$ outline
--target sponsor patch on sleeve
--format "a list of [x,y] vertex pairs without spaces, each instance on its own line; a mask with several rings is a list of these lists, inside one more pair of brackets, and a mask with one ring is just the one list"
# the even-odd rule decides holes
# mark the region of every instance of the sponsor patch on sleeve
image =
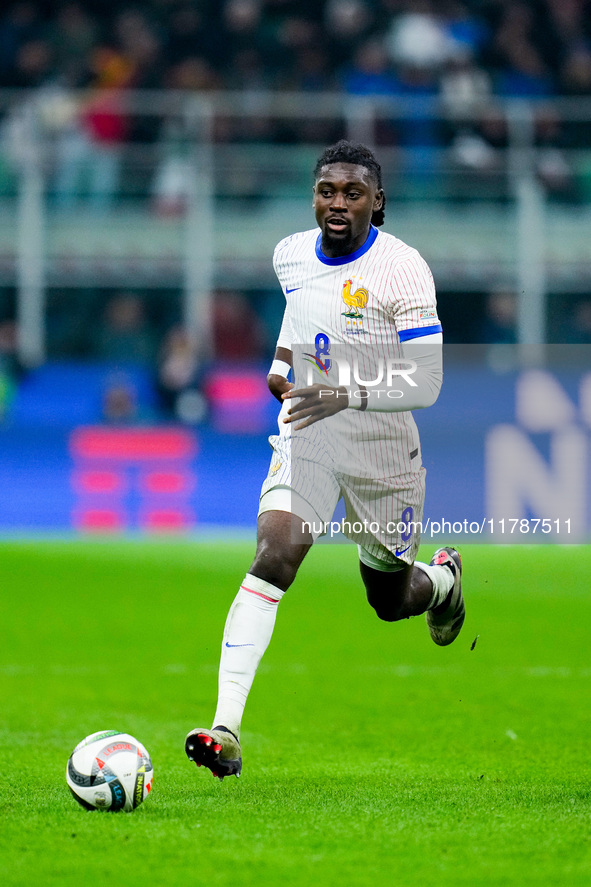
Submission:
[[435,309],[423,309],[420,313],[420,320],[429,319],[434,319],[438,316]]

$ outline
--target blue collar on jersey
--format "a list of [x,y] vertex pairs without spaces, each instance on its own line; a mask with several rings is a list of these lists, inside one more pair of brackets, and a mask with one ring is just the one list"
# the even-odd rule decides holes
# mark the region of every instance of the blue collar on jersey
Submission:
[[363,245],[354,252],[344,256],[334,258],[330,258],[324,255],[321,248],[322,233],[320,232],[317,239],[315,249],[317,257],[324,265],[336,266],[346,264],[356,260],[366,253],[371,247],[377,238],[379,231],[375,226],[370,225],[370,230],[367,238]]

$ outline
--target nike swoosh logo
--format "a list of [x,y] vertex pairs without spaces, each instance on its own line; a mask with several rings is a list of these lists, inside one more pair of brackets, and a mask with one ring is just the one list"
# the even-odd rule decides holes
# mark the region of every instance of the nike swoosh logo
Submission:
[[243,644],[231,644],[227,642],[226,642],[225,646],[229,648],[243,647],[250,646],[255,646],[255,645],[251,643]]
[[286,294],[289,294],[302,288],[302,286],[297,286],[299,287],[290,288],[286,288]]
[[409,545],[404,549],[400,550],[396,550],[395,553],[396,556],[399,556],[404,553],[410,549],[411,545]]

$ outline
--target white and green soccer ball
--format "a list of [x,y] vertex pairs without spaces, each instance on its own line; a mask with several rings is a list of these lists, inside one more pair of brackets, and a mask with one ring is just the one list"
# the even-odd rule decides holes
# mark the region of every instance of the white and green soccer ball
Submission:
[[98,809],[129,812],[141,804],[152,788],[153,770],[151,759],[145,747],[129,734],[113,730],[95,732],[82,740],[74,749],[67,763],[66,780],[73,797],[87,810]]

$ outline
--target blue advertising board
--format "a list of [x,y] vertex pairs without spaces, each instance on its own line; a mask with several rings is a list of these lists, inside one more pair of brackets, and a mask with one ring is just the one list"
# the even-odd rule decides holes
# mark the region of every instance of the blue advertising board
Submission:
[[[587,542],[590,537],[591,370],[577,351],[572,360],[563,348],[557,361],[517,368],[514,360],[505,360],[500,370],[488,352],[451,354],[447,357],[443,390],[435,406],[414,413],[421,435],[424,463],[427,469],[427,493],[423,539],[462,538],[466,541],[494,541],[502,543]],[[265,417],[266,430],[247,434],[222,432],[214,427],[77,425],[12,423],[0,428],[0,533],[69,532],[93,533],[148,532],[186,533],[209,527],[254,529],[260,487],[268,467],[271,452],[266,437],[275,432],[272,403]]]

